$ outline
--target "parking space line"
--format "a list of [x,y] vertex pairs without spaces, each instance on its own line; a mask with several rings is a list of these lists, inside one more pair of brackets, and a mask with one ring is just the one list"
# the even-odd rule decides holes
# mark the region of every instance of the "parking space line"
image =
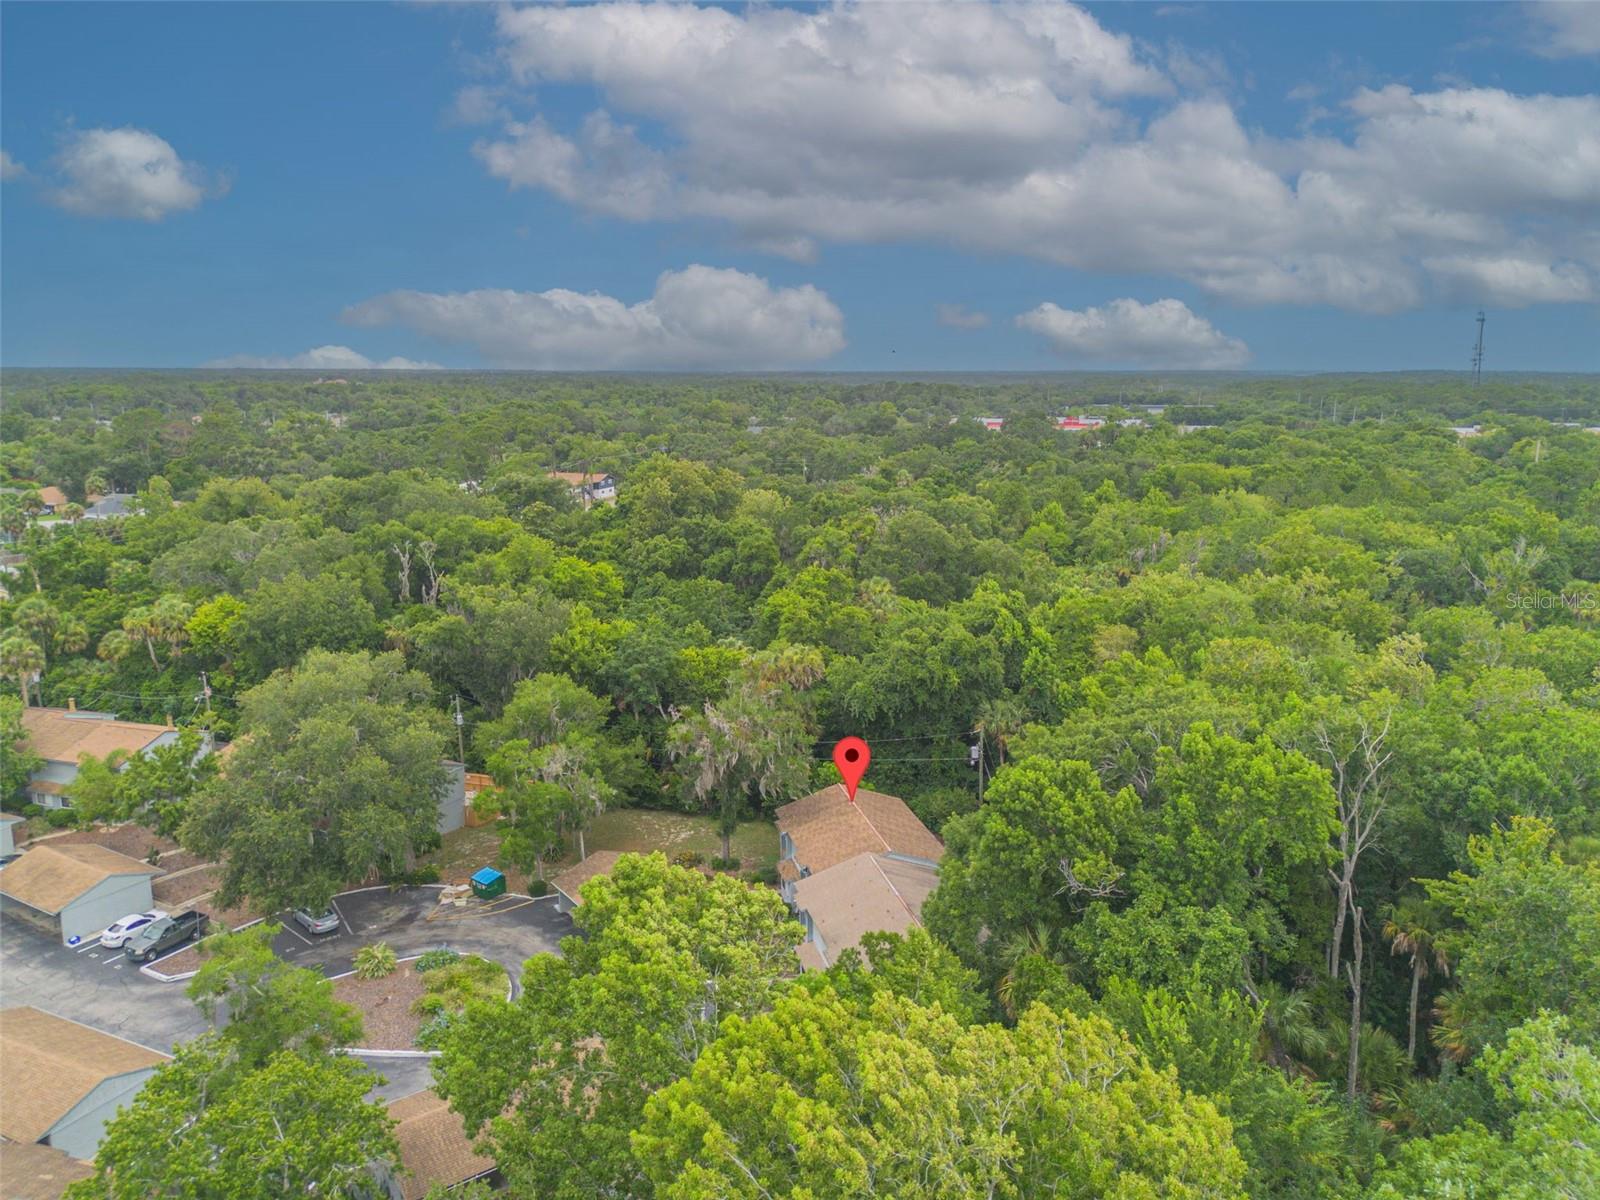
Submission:
[[338,905],[336,899],[330,901],[330,907],[334,913],[338,916],[343,930],[347,930],[354,932],[348,920]]
[[285,931],[290,933],[306,945],[311,947],[314,943],[299,933],[297,929],[293,928],[293,918],[291,917],[290,921],[282,923],[281,928]]

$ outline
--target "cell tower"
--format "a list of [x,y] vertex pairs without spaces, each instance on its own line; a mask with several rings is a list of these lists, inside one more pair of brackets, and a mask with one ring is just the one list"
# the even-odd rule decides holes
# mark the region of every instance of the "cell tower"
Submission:
[[1475,386],[1480,382],[1483,356],[1483,339],[1485,320],[1485,314],[1481,309],[1477,316],[1477,337],[1472,360],[1472,381]]

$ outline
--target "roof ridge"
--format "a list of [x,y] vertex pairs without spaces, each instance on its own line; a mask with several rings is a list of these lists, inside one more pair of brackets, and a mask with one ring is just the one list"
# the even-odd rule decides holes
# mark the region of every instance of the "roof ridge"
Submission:
[[851,800],[852,804],[874,834],[882,844],[885,851],[894,851],[892,846],[859,803]]
[[896,899],[906,911],[908,915],[917,927],[922,928],[923,924],[918,915],[907,902],[897,886],[884,870],[875,853],[871,855],[873,865]]

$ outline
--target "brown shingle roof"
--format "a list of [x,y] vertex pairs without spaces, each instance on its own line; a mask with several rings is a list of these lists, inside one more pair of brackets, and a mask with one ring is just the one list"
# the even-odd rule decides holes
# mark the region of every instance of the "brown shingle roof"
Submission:
[[103,880],[118,875],[161,875],[159,869],[101,846],[85,843],[58,846],[43,844],[32,847],[0,871],[0,893],[46,913],[55,914]]
[[102,1081],[169,1061],[167,1055],[64,1018],[25,1006],[0,1010],[0,1135],[17,1142],[38,1142]]
[[606,472],[589,472],[549,471],[546,476],[551,479],[560,481],[574,487],[597,482],[607,477]]
[[61,1151],[42,1144],[0,1142],[0,1197],[4,1200],[59,1200],[68,1186],[93,1174],[90,1164],[71,1158]]
[[410,1173],[399,1180],[404,1200],[420,1200],[435,1183],[450,1186],[476,1178],[496,1168],[496,1160],[476,1153],[466,1135],[461,1117],[449,1109],[445,1101],[430,1089],[390,1103],[388,1112],[397,1122],[394,1135],[399,1146],[401,1163]]
[[585,882],[599,875],[609,874],[623,852],[611,850],[600,850],[592,853],[584,860],[558,875],[553,882],[554,887],[575,903],[582,903],[578,891]]
[[31,707],[24,710],[22,718],[29,748],[35,753],[48,760],[76,765],[83,754],[103,757],[117,750],[132,754],[140,751],[169,730],[163,726],[146,723],[110,720],[71,714],[68,709]]
[[923,865],[896,860],[880,854],[864,853],[800,880],[795,886],[795,907],[808,914],[826,949],[827,959],[835,962],[844,950],[857,946],[864,934],[877,931],[903,933],[921,924],[922,903],[937,884],[937,869]]
[[843,786],[836,784],[776,809],[778,830],[789,835],[795,847],[794,859],[802,866],[816,873],[865,852],[888,852],[937,862],[943,855],[943,845],[898,797],[859,788],[853,804]]
[[52,507],[59,507],[69,503],[69,498],[60,487],[48,485],[38,489],[41,502]]

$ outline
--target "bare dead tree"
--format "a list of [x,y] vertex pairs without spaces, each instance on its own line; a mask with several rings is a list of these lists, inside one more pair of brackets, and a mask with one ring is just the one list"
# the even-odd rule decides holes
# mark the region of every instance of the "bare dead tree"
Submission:
[[434,561],[434,552],[437,546],[430,540],[425,540],[417,545],[417,553],[427,574],[427,578],[423,586],[423,602],[431,607],[437,605],[443,575],[437,570]]
[[391,549],[397,557],[398,565],[397,600],[402,605],[410,602],[411,590],[410,577],[413,546],[409,539],[402,543],[391,544]]
[[1061,858],[1058,863],[1058,868],[1065,881],[1065,886],[1060,890],[1074,895],[1086,895],[1092,898],[1107,898],[1124,894],[1118,885],[1124,873],[1119,867],[1109,878],[1093,883],[1084,883],[1076,876],[1073,861],[1067,858]]
[[1386,744],[1394,712],[1386,710],[1378,723],[1364,714],[1358,717],[1353,746],[1342,747],[1326,721],[1319,721],[1311,733],[1311,747],[1330,767],[1337,803],[1339,864],[1328,872],[1338,892],[1328,954],[1328,973],[1334,979],[1340,978],[1345,924],[1354,907],[1355,878],[1362,855],[1371,846],[1387,803],[1388,767],[1394,753]]

